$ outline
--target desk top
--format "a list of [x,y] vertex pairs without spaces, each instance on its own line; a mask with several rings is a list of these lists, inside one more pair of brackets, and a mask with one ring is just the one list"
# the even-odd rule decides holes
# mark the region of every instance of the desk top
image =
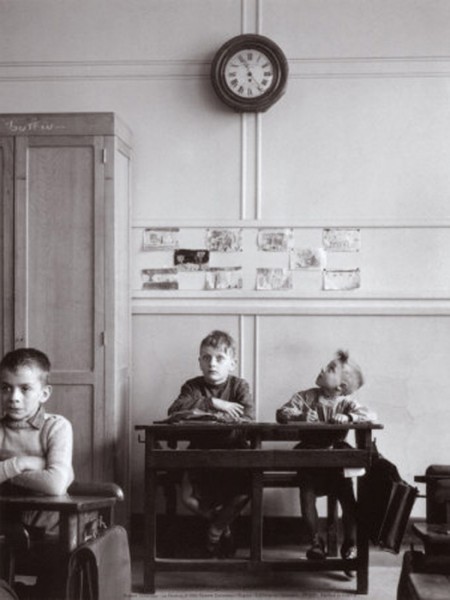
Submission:
[[56,496],[32,495],[26,495],[22,496],[14,495],[0,494],[0,507],[7,507],[16,508],[22,510],[45,510],[74,513],[84,512],[88,510],[93,510],[113,506],[117,499],[113,497],[85,496],[72,496],[68,495]]
[[217,434],[231,432],[239,432],[249,439],[258,439],[262,441],[297,441],[312,440],[315,434],[329,435],[331,439],[343,439],[350,430],[354,430],[356,435],[370,435],[373,429],[383,429],[383,425],[376,423],[350,423],[346,424],[312,423],[300,421],[284,424],[261,422],[220,423],[208,421],[184,421],[176,424],[159,423],[135,425],[135,429],[143,431],[157,440],[193,440],[205,434]]
[[226,423],[204,420],[192,420],[176,423],[168,423],[160,421],[156,421],[148,424],[137,424],[134,429],[154,429],[156,430],[164,428],[185,426],[192,427],[211,427],[226,428],[251,429],[259,429],[263,430],[268,429],[282,430],[288,428],[294,428],[309,429],[313,428],[328,429],[381,429],[385,426],[379,423],[370,422],[358,423],[350,423],[340,424],[320,422],[292,421],[288,423],[265,422],[253,421],[244,422]]
[[417,523],[413,525],[413,530],[419,538],[425,541],[433,543],[438,543],[445,544],[447,547],[450,546],[450,524],[437,524],[421,523]]
[[238,431],[256,432],[274,436],[278,433],[288,433],[294,431],[312,431],[316,430],[325,431],[371,430],[384,428],[383,424],[370,422],[364,423],[349,423],[345,424],[319,423],[312,423],[301,421],[295,421],[285,424],[266,422],[255,422],[223,423],[211,421],[185,421],[177,423],[165,423],[157,422],[150,424],[139,424],[135,426],[135,430],[144,430],[156,433],[169,433],[203,431],[228,431],[231,429]]

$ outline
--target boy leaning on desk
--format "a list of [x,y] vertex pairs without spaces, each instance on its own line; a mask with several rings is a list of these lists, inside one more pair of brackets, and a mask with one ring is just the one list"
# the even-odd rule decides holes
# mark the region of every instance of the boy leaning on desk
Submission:
[[[318,375],[315,383],[317,387],[298,392],[276,412],[276,418],[279,423],[287,423],[291,421],[320,422],[341,424],[371,422],[376,420],[376,415],[357,401],[353,394],[363,385],[364,381],[360,367],[354,362],[350,360],[347,352],[338,350],[334,358]],[[305,521],[311,545],[306,554],[309,560],[320,560],[326,557],[324,541],[319,532],[319,523],[316,502],[318,496],[332,494],[336,496],[341,506],[344,538],[341,548],[341,556],[347,559],[356,557],[356,503],[351,476],[355,474],[355,470],[335,468],[301,468],[299,472],[300,502],[302,515]],[[344,441],[346,430],[336,440],[336,433],[327,431],[317,432],[312,431],[296,448],[347,448],[351,447]]]
[[[2,417],[0,421],[0,490],[4,493],[26,494],[32,492],[48,495],[60,495],[65,493],[73,479],[72,458],[73,436],[71,424],[64,416],[47,413],[44,409],[44,404],[49,399],[52,389],[49,383],[50,362],[46,354],[34,348],[20,348],[7,353],[0,362],[0,387],[2,410]],[[15,528],[15,524],[3,513],[0,519],[0,532],[6,532],[15,536],[40,536],[44,533],[57,533],[59,517],[57,513],[48,511],[27,511],[21,514],[21,523],[23,527]],[[45,574],[41,573],[37,583],[42,592],[39,597],[49,600],[51,596],[46,587]],[[49,580],[57,578],[48,573]],[[22,541],[16,538],[16,543]]]
[[[186,381],[182,386],[178,396],[168,409],[169,416],[175,419],[177,415],[186,416],[190,412],[194,415],[200,413],[209,415],[217,421],[227,423],[247,422],[254,420],[254,404],[248,383],[244,379],[231,375],[237,364],[235,343],[232,337],[226,332],[215,330],[205,337],[200,343],[199,356],[199,364],[202,375]],[[227,558],[234,554],[235,548],[231,528],[231,524],[249,501],[250,486],[248,473],[242,469],[228,469],[224,472],[207,469],[203,470],[190,470],[183,473],[181,485],[181,498],[184,506],[209,521],[204,551],[206,556],[212,558]],[[191,444],[189,448],[216,449],[236,449],[248,447],[244,436],[232,428],[229,432],[218,434],[214,432]]]

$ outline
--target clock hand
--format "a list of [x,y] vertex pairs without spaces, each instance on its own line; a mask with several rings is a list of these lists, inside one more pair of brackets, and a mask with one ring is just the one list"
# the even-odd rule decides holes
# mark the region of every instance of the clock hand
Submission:
[[260,83],[256,80],[251,71],[248,72],[249,76],[249,79],[253,80],[253,81],[256,85],[257,89],[261,92],[264,92],[264,88],[261,87]]

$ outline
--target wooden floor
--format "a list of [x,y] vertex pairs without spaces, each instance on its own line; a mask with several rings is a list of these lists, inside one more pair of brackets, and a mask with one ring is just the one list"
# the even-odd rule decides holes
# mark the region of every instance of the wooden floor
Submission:
[[[193,572],[159,573],[156,577],[156,594],[152,595],[143,595],[143,573],[142,548],[132,548],[133,578],[133,593],[131,597],[140,600],[151,598],[189,598],[196,599],[207,598],[235,600],[242,598],[257,598],[261,600],[279,598],[300,598],[304,600],[322,598],[339,599],[396,600],[396,592],[403,552],[397,555],[371,547],[370,554],[369,595],[356,595],[355,579],[349,579],[344,573],[334,572],[299,573],[263,573],[258,575],[241,573],[197,573]],[[306,547],[292,546],[279,546],[267,550],[267,558],[296,558],[304,556]]]

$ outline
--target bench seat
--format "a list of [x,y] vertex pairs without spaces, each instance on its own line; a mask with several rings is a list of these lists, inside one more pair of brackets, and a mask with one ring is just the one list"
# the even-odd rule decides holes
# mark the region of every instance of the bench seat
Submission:
[[438,574],[415,573],[411,573],[408,580],[409,590],[410,591],[412,600],[449,600],[450,596],[450,576]]

